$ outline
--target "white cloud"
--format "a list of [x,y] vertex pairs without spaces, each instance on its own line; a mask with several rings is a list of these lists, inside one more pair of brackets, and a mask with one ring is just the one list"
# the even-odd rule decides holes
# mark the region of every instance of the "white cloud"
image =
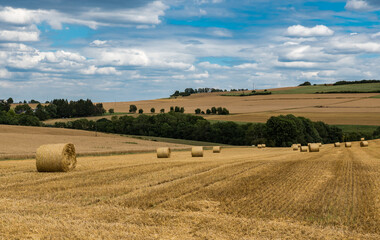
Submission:
[[305,27],[301,25],[294,25],[287,28],[287,35],[293,37],[315,37],[326,36],[330,36],[334,34],[334,31],[323,25],[315,25],[317,26],[311,28]]
[[4,68],[0,68],[0,78],[7,78],[11,77],[11,73],[7,71],[8,70]]
[[246,63],[242,64],[234,66],[234,68],[241,69],[255,69],[259,66],[255,63]]
[[117,71],[114,67],[103,67],[99,68],[93,65],[92,65],[85,69],[81,69],[80,72],[87,75],[92,75],[96,74],[105,75],[121,75],[121,72]]
[[345,8],[349,10],[362,11],[366,11],[371,10],[371,8],[367,2],[363,0],[348,0],[345,6]]
[[232,33],[226,29],[218,28],[211,28],[210,31],[211,35],[217,36],[220,37],[232,37]]
[[198,63],[198,66],[205,68],[212,69],[228,69],[231,67],[225,66],[224,66],[217,64],[213,64],[209,62],[202,62]]
[[98,47],[103,46],[107,44],[107,41],[95,40],[91,42],[90,45],[91,46],[93,46]]
[[16,41],[20,42],[37,41],[39,40],[39,32],[31,32],[15,31],[3,30],[1,31],[0,32],[0,40],[5,41]]
[[160,1],[155,1],[146,5],[146,6],[134,9],[124,9],[112,11],[106,11],[99,9],[92,9],[82,14],[85,19],[91,19],[96,20],[102,22],[107,22],[112,19],[112,22],[148,24],[161,24],[159,17],[165,15],[165,10],[169,7]]
[[208,78],[209,76],[209,74],[207,70],[206,72],[197,74],[194,74],[189,77],[193,78]]
[[46,21],[53,29],[62,29],[62,24],[66,23],[84,25],[89,27],[95,29],[99,26],[107,26],[112,25],[128,27],[141,24],[143,25],[150,24],[160,24],[161,22],[160,17],[165,15],[165,10],[169,7],[160,1],[154,1],[142,7],[131,9],[121,9],[110,11],[97,8],[86,9],[86,11],[77,13],[76,15],[72,15],[56,11],[57,10],[44,10],[40,9],[34,10],[22,8],[4,7],[0,7],[0,22],[22,25],[39,24]]
[[147,66],[150,61],[148,57],[144,51],[136,49],[113,48],[102,48],[97,51],[91,50],[90,51],[91,56],[96,59],[99,63],[103,64],[119,66]]

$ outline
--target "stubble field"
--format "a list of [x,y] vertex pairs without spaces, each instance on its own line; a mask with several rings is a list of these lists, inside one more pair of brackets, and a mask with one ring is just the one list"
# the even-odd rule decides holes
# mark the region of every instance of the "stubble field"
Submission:
[[209,108],[214,107],[225,107],[230,111],[231,115],[201,115],[210,120],[223,120],[247,122],[266,122],[268,118],[282,114],[292,114],[309,118],[314,121],[323,121],[329,124],[362,125],[379,125],[380,119],[380,98],[373,98],[379,94],[377,93],[341,94],[278,94],[262,96],[247,96],[243,97],[229,96],[221,96],[221,93],[209,93],[207,94],[196,94],[186,97],[182,97],[175,99],[162,99],[132,102],[115,102],[103,103],[106,109],[114,108],[115,112],[123,112],[128,113],[130,104],[133,104],[144,110],[144,113],[150,113],[150,109],[154,107],[157,113],[162,107],[167,113],[171,106],[177,106],[184,107],[187,113],[194,113],[195,109],[199,108],[204,111]]
[[183,144],[169,143],[165,143],[153,141],[149,141],[112,134],[97,133],[93,132],[77,130],[54,128],[31,127],[21,126],[0,125],[0,159],[12,159],[33,157],[37,148],[41,145],[46,144],[62,143],[71,142],[76,146],[76,151],[82,155],[91,154],[98,154],[121,153],[148,151],[154,151],[157,147],[168,146],[175,148],[185,148],[189,146]]
[[259,149],[253,148],[224,148],[221,154],[214,154],[207,150],[204,158],[191,158],[189,152],[174,152],[171,159],[158,159],[151,153],[117,156],[79,157],[76,170],[68,173],[36,173],[35,160],[0,161],[0,238],[63,239],[114,239],[118,238],[133,239],[380,239],[380,141],[371,141],[369,148],[360,148],[357,142],[350,148],[335,148],[330,145],[324,145],[319,153],[297,153],[288,148]]

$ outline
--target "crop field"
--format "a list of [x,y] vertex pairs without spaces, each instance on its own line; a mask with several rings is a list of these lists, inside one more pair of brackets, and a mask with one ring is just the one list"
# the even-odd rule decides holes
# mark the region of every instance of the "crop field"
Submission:
[[[234,96],[219,96],[223,93],[210,93],[208,94],[195,94],[188,97],[182,97],[175,99],[162,99],[132,102],[120,102],[104,103],[105,109],[114,108],[116,112],[128,112],[130,104],[135,104],[139,109],[142,108],[145,113],[150,113],[150,109],[154,107],[157,113],[162,107],[167,113],[171,106],[179,106],[185,108],[185,113],[194,113],[195,108],[199,108],[205,111],[213,106],[218,107],[220,106],[225,107],[230,111],[231,115],[201,115],[210,120],[225,120],[245,122],[266,122],[268,118],[282,114],[293,114],[309,118],[314,121],[323,121],[329,124],[348,125],[379,125],[380,121],[380,98],[372,98],[380,94],[367,93],[353,94],[284,94],[261,96],[233,97]],[[290,88],[285,91],[295,89],[299,88]]]
[[312,94],[318,92],[329,92],[346,91],[367,92],[380,91],[380,83],[367,83],[365,84],[354,84],[340,85],[336,85],[332,86],[330,85],[324,86],[326,85],[307,86],[297,87],[286,89],[280,89],[273,92],[275,94]]
[[[20,126],[0,125],[0,159],[13,158],[25,158],[34,156],[36,150],[40,145],[49,144],[70,142],[76,145],[76,151],[81,154],[98,154],[121,153],[147,151],[151,151],[161,146],[169,146],[175,148],[179,148],[190,147],[185,144],[169,143],[132,138],[116,135],[76,130],[53,128],[31,127]],[[185,143],[186,141],[181,142]]]
[[79,157],[76,170],[66,173],[36,173],[35,160],[12,160],[0,161],[0,239],[118,239],[303,239],[380,239],[380,141],[371,141],[369,148],[360,148],[358,142],[353,142],[352,148],[335,148],[330,145],[324,145],[319,153],[302,153],[286,148],[225,148],[219,155],[206,150],[204,158],[191,158],[189,151],[173,152],[171,159],[159,159],[152,153],[116,156]]

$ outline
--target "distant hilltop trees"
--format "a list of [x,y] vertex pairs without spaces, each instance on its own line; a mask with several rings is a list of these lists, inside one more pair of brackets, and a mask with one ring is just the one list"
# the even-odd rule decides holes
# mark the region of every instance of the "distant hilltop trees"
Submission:
[[[170,97],[174,97],[183,96],[181,97],[190,96],[191,94],[200,93],[204,93],[221,92],[226,92],[229,90],[224,89],[210,88],[200,88],[196,89],[190,88],[186,88],[183,92],[176,90],[174,94],[170,95]],[[230,91],[246,91],[249,89],[232,89]]]
[[334,85],[341,85],[356,84],[372,83],[380,83],[380,80],[361,80],[359,81],[339,81],[333,84]]

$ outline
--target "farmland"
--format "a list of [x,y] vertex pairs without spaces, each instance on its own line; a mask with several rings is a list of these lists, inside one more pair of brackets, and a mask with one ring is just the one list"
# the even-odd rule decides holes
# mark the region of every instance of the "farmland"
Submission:
[[330,145],[324,145],[319,153],[302,153],[286,148],[261,149],[253,148],[223,148],[221,155],[206,151],[204,158],[191,158],[189,151],[173,152],[171,159],[158,159],[151,153],[117,156],[79,157],[76,170],[68,173],[36,173],[34,160],[0,161],[0,239],[27,238],[113,239],[117,238],[134,239],[343,239],[380,239],[380,170],[379,153],[380,141],[371,141],[369,148],[360,148],[358,142],[354,142],[352,148],[335,148]]
[[[175,99],[162,99],[131,102],[120,102],[104,103],[105,109],[114,108],[116,112],[123,112],[127,113],[129,110],[129,105],[134,104],[139,108],[143,109],[145,113],[149,113],[151,108],[154,107],[157,113],[162,108],[169,112],[170,106],[180,106],[185,108],[185,113],[193,113],[196,108],[204,110],[208,108],[221,106],[226,108],[230,111],[231,115],[202,115],[207,119],[246,122],[266,122],[268,118],[282,114],[292,114],[309,118],[314,121],[323,121],[329,124],[344,125],[379,125],[380,119],[380,98],[372,98],[380,94],[372,93],[346,94],[276,94],[264,96],[251,96],[243,97],[221,96],[222,93],[201,93]],[[290,91],[297,88],[286,88],[285,90],[278,89],[275,91]]]
[[186,141],[182,141],[183,144],[171,143],[164,143],[163,139],[160,138],[161,142],[127,137],[116,135],[76,130],[50,128],[32,127],[18,126],[0,125],[0,159],[11,158],[26,158],[34,155],[35,151],[40,145],[67,142],[71,142],[75,144],[77,152],[81,154],[98,154],[121,153],[147,151],[151,151],[161,146],[169,146],[175,148],[187,148]]

